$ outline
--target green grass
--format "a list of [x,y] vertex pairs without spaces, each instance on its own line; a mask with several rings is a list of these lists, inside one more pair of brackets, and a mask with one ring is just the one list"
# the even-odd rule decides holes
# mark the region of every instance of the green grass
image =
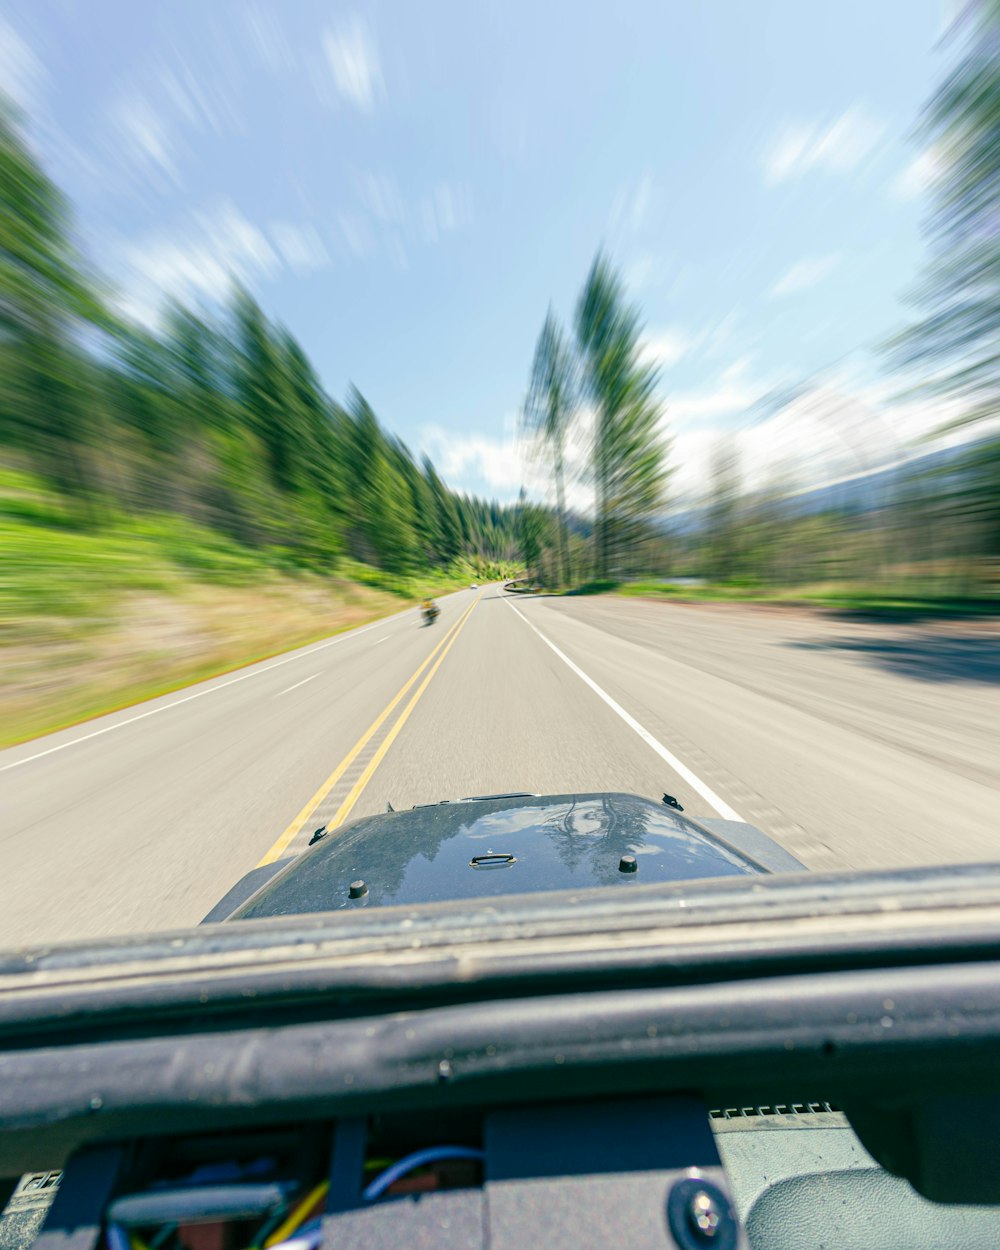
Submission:
[[449,569],[406,574],[391,573],[347,560],[341,561],[338,571],[341,576],[357,583],[375,588],[408,599],[420,599],[468,587],[473,580],[480,583],[501,579],[504,575],[505,566],[489,564],[478,567],[465,559],[455,561]]
[[1000,596],[965,597],[953,594],[922,592],[918,584],[914,589],[844,584],[791,587],[765,587],[758,584],[707,584],[695,586],[649,581],[622,582],[594,581],[566,593],[575,594],[608,594],[692,602],[735,602],[753,604],[823,607],[859,614],[902,617],[959,617],[1000,615]]
[[[297,566],[283,548],[250,549],[211,529],[173,515],[121,516],[105,510],[98,519],[82,516],[29,474],[0,468],[0,648],[8,673],[0,745],[7,745],[165,693],[393,613],[409,603],[503,576],[505,567],[459,560],[447,569],[398,575],[344,559],[325,573]],[[179,622],[180,636],[144,629],[141,621],[163,614]]]
[[228,587],[252,585],[282,577],[356,583],[409,600],[446,592],[502,572],[502,567],[479,569],[468,561],[456,561],[450,569],[396,575],[345,559],[324,574],[296,567],[283,548],[250,549],[216,531],[174,515],[123,516],[105,513],[99,524],[85,527],[38,478],[7,469],[0,473],[0,637],[30,637],[44,620],[49,633],[79,632],[112,618],[122,594],[132,592],[176,593],[191,583]]
[[187,580],[227,586],[252,584],[277,572],[266,556],[244,549],[213,532],[172,517],[153,517],[127,525],[113,522],[91,531],[49,525],[0,512],[0,547],[4,552],[0,573],[0,631],[22,633],[25,626],[41,617],[78,626],[113,614],[115,601],[126,591],[170,592]]

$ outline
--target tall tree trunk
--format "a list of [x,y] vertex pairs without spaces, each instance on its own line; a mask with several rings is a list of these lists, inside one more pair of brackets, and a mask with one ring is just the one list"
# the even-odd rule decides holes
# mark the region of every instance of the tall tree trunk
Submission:
[[608,479],[609,475],[606,422],[607,416],[603,413],[599,419],[597,459],[597,496],[596,503],[597,537],[598,549],[597,554],[598,576],[599,580],[607,580],[609,575],[609,548],[610,544],[608,507],[609,485]]
[[555,456],[555,472],[557,499],[558,525],[558,533],[560,549],[560,574],[563,584],[568,586],[571,580],[566,519],[564,483],[564,459],[561,445],[557,445]]

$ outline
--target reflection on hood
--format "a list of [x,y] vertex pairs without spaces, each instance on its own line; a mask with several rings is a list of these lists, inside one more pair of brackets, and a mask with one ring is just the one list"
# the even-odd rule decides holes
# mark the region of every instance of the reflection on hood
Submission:
[[[357,905],[346,898],[350,881],[364,879],[368,892],[361,905],[403,904],[593,886],[624,888],[631,884],[748,874],[760,869],[721,843],[687,817],[648,800],[620,793],[467,801],[426,807],[364,819],[333,835],[296,860],[237,913],[238,918],[332,910]],[[469,861],[485,854],[507,855],[512,859],[486,870],[473,868]],[[636,856],[639,871],[625,874],[618,868],[623,855]]]

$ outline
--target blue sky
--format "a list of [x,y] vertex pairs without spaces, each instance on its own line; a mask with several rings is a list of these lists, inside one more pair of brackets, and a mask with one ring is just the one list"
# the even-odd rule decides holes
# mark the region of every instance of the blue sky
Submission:
[[[222,296],[235,270],[304,344],[332,395],[356,383],[387,425],[417,450],[429,450],[455,487],[512,499],[524,478],[543,495],[546,475],[515,445],[514,429],[535,339],[550,300],[567,320],[596,248],[611,250],[645,314],[650,353],[661,362],[678,495],[699,490],[710,450],[722,431],[737,430],[751,474],[781,462],[793,476],[821,478],[890,457],[946,415],[921,404],[889,405],[893,385],[869,349],[899,325],[925,255],[920,230],[932,160],[911,136],[919,111],[946,67],[947,0],[884,0],[826,5],[792,2],[466,3],[136,3],[132,0],[34,0],[0,6],[0,85],[22,105],[48,169],[73,200],[84,245],[134,316],[153,322],[163,292],[210,303]],[[746,413],[771,387],[802,382],[805,396],[776,418],[749,424]]]

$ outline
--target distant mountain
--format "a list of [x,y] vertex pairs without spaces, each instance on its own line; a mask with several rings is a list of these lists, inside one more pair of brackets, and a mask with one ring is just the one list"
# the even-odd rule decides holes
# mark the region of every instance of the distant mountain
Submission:
[[[917,479],[931,476],[943,484],[950,466],[967,457],[974,444],[966,443],[957,446],[939,450],[872,470],[792,492],[781,499],[790,516],[805,516],[828,512],[863,514],[893,503]],[[663,528],[679,534],[692,533],[700,529],[708,504],[701,503],[670,514],[663,521]]]

